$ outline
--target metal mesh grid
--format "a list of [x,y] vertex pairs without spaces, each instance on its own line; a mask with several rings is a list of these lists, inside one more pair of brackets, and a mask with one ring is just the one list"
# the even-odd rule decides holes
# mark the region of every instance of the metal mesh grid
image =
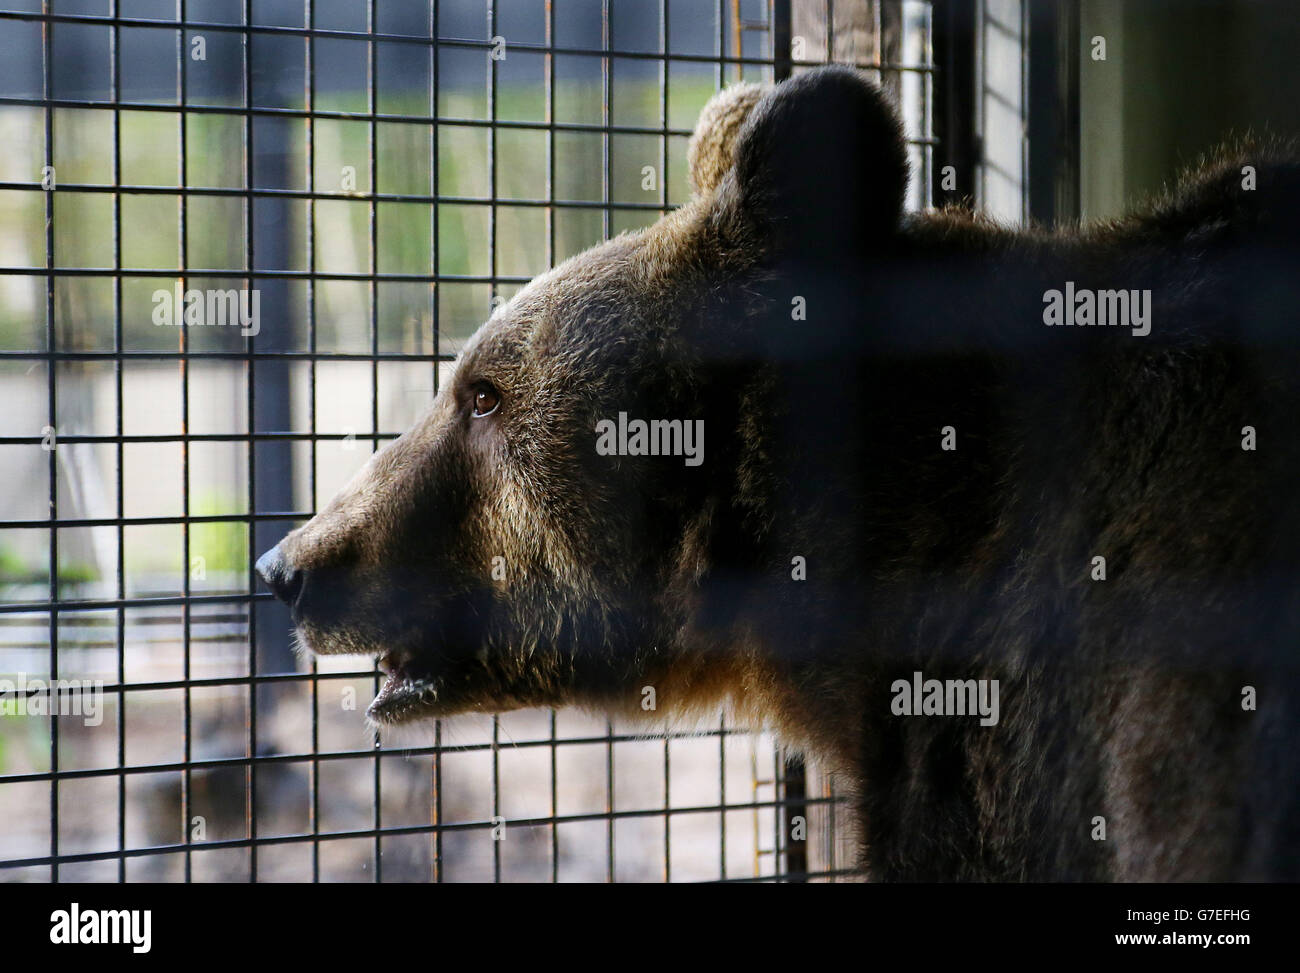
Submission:
[[[739,77],[765,79],[830,59],[874,69],[903,105],[914,164],[912,205],[928,205],[931,166],[929,4],[914,2],[798,3],[572,0],[544,4],[87,0],[81,3],[0,4],[7,53],[31,56],[0,89],[0,116],[19,137],[18,160],[0,180],[0,209],[11,227],[0,262],[9,311],[0,323],[0,368],[11,391],[0,437],[11,475],[42,502],[0,505],[0,677],[29,681],[5,698],[27,713],[0,718],[0,880],[372,880],[702,878],[729,880],[832,878],[848,873],[831,780],[782,757],[769,737],[725,725],[652,737],[570,712],[506,714],[481,726],[461,719],[434,724],[423,740],[362,740],[360,709],[380,677],[346,659],[294,664],[284,611],[256,586],[251,558],[312,514],[355,465],[405,427],[402,399],[426,400],[471,328],[538,270],[624,229],[652,221],[685,198],[683,155],[695,111],[712,90]],[[149,326],[150,293],[177,283],[258,290],[266,326],[257,334]],[[51,704],[95,685],[103,722],[38,712],[35,680],[67,683]],[[175,220],[175,251],[168,257],[141,232]],[[235,483],[234,495],[214,500],[205,488],[214,471]],[[143,69],[152,61],[175,65],[169,86]],[[533,185],[512,175],[540,148]],[[773,58],[791,32],[804,57]],[[808,840],[790,840],[796,818],[807,816]],[[598,166],[586,188],[573,166]],[[628,189],[642,181],[648,157],[653,189]]]

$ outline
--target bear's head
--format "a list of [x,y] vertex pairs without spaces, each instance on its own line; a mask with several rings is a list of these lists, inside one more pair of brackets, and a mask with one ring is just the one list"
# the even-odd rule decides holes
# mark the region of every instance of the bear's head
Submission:
[[533,705],[581,704],[637,711],[643,685],[657,686],[663,704],[684,709],[757,690],[765,671],[743,648],[754,633],[738,632],[734,605],[772,572],[788,578],[790,555],[770,545],[779,528],[772,503],[786,475],[773,469],[774,458],[807,432],[790,415],[819,424],[835,390],[805,382],[799,400],[782,405],[780,360],[805,345],[790,280],[851,280],[873,253],[886,252],[898,230],[907,175],[905,147],[896,116],[875,87],[850,70],[826,67],[771,88],[744,85],[722,92],[706,106],[689,147],[693,199],[646,230],[626,234],[574,257],[532,281],[478,329],[427,413],[405,434],[378,452],[321,512],[257,561],[259,574],[289,606],[302,643],[314,653],[370,654],[390,676],[368,711],[375,723]]

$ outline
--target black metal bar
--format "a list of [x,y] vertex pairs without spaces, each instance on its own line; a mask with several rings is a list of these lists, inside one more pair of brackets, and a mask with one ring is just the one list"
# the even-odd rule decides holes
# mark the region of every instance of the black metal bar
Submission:
[[[113,198],[113,243],[115,298],[115,317],[120,318],[120,275],[122,264],[121,197],[115,194]],[[111,35],[110,89],[115,104],[120,101],[121,76],[120,31],[114,26]],[[115,107],[113,111],[113,146],[112,177],[114,185],[121,184],[121,110]],[[119,852],[126,849],[126,777],[122,773],[118,778],[117,799]],[[126,739],[125,694],[123,690],[118,695],[117,747],[119,768],[125,765]],[[182,489],[184,493],[182,509],[188,511],[188,452],[182,448]],[[189,688],[184,691],[185,726],[184,731],[185,760],[189,761]],[[188,595],[188,527],[183,534],[184,593]],[[188,610],[183,608],[183,621],[186,626],[183,672],[188,678]],[[186,374],[182,371],[182,429],[186,428]],[[126,859],[119,856],[117,875],[119,884],[126,882]],[[120,683],[124,681],[124,653],[119,652],[117,662]],[[187,796],[182,785],[182,808]],[[113,0],[112,8],[115,14],[119,3]],[[123,503],[120,488],[116,502]],[[123,582],[123,574],[119,572],[119,585]],[[120,559],[122,546],[119,540],[118,553]],[[120,409],[116,420],[121,422]],[[183,232],[179,243],[184,244]]]
[[[488,55],[488,120],[493,124],[488,133],[488,185],[493,199],[488,212],[489,265],[491,273],[495,275],[498,271],[497,220],[498,213],[496,200],[499,194],[497,155],[497,127],[498,63],[493,54]],[[492,815],[494,822],[500,815],[499,719],[494,716],[492,721],[491,756],[491,799]],[[501,855],[501,841],[494,832],[492,843],[493,883],[500,884],[502,876]],[[487,0],[487,32],[489,39],[497,37],[497,6],[495,0]],[[494,308],[498,295],[494,287],[492,294]]]
[[[975,194],[975,172],[981,154],[974,128],[976,113],[975,99],[976,0],[933,0],[933,50],[936,69],[932,118],[938,147],[939,176],[932,188],[932,198],[936,204],[949,204],[972,208]],[[944,173],[944,167],[951,167],[951,173]],[[945,175],[952,176],[945,185]]]
[[[382,743],[378,728],[372,731],[373,746],[372,759],[372,821],[375,832],[372,849],[372,874],[374,883],[382,883],[382,762],[380,758]],[[379,299],[378,281],[372,276],[368,283],[369,303],[369,317],[368,324],[370,344],[371,411],[370,436],[372,453],[379,449],[379,441],[374,435],[378,428],[378,312]],[[374,115],[377,106],[378,72],[377,41],[367,40],[367,68],[368,74],[367,97],[369,114]],[[373,198],[368,204],[368,240],[369,266],[372,274],[379,268],[378,204]],[[367,147],[369,172],[373,190],[377,191],[380,180],[377,146],[377,123],[373,120],[367,123]],[[375,35],[375,0],[366,0],[367,35]],[[381,685],[381,674],[376,665],[371,676],[372,691],[377,694]]]
[[[785,805],[783,801],[747,801],[726,805],[714,804],[674,806],[666,811],[661,808],[640,809],[606,812],[602,811],[542,817],[509,818],[504,821],[507,828],[527,828],[590,822],[607,822],[656,818],[661,816],[714,815],[721,811],[778,810]],[[320,833],[306,833],[208,841],[204,844],[207,849],[246,849],[316,841],[345,840],[377,837],[376,829],[355,829]],[[185,851],[184,843],[128,849],[122,852],[115,851],[76,853],[59,856],[59,862],[83,862],[112,860],[120,855],[129,858],[146,857]],[[489,831],[497,825],[490,819],[442,824],[441,829],[444,833]],[[431,826],[426,825],[385,826],[380,837],[428,834]],[[54,863],[51,856],[0,861],[0,869],[25,867]],[[764,876],[769,878],[788,876]]]
[[[659,143],[660,153],[658,161],[659,189],[665,213],[669,205],[668,148],[669,87],[668,82],[670,38],[669,3],[665,0],[660,0],[659,39],[663,57],[659,81],[660,85],[660,120],[663,130]],[[665,815],[663,850],[663,882],[672,882],[671,839],[671,822]],[[670,806],[671,754],[671,742],[665,738],[663,746],[663,781],[665,810]]]
[[793,66],[792,55],[792,21],[791,0],[772,0],[772,48],[774,80],[778,82],[788,79],[791,75]]
[[1028,172],[1029,212],[1034,220],[1045,225],[1075,222],[1079,217],[1080,148],[1079,143],[1079,12],[1077,0],[1050,0],[1029,5],[1028,98],[1029,159]]
[[[546,137],[547,154],[546,194],[550,204],[547,209],[547,260],[549,267],[557,264],[556,189],[556,164],[555,135],[552,129]],[[557,718],[554,709],[549,715],[549,802],[551,818],[557,817],[559,801]],[[545,119],[549,126],[555,120],[555,55],[549,49],[545,57]],[[559,883],[560,844],[558,824],[552,823],[549,828],[550,882]],[[546,40],[548,49],[554,47],[556,38],[555,3],[547,1],[546,8]]]
[[[607,818],[606,823],[606,882],[613,883],[615,879],[614,818],[614,758],[612,725],[606,721],[605,764],[606,779],[605,798]],[[606,126],[612,126],[611,59],[608,52],[612,45],[611,0],[602,0],[602,50],[606,53],[601,62],[602,104],[602,123]],[[602,239],[609,239],[611,235],[611,212],[612,188],[611,173],[612,135],[607,132],[602,136],[602,199],[605,205],[602,211]]]
[[[245,202],[246,261],[249,272],[246,282],[250,291],[259,285],[252,272],[257,268],[255,220],[257,215],[251,190],[255,183],[255,165],[254,118],[245,114],[244,137],[244,186],[249,192]],[[251,759],[257,752],[256,716],[257,692],[250,692],[248,696],[249,714],[246,742],[246,754],[250,759],[245,772],[245,826],[250,841],[257,838],[256,819],[255,773]],[[260,402],[256,392],[258,379],[254,361],[249,360],[246,408],[251,430],[258,428],[258,409]],[[249,105],[253,103],[252,35],[246,32],[242,36],[244,84],[245,97]],[[260,509],[256,449],[251,449],[248,460],[249,479],[248,490],[248,505],[250,513]],[[249,612],[249,640],[247,663],[250,674],[258,672],[257,659],[257,604],[252,603]],[[257,882],[256,845],[251,845],[249,855],[249,882]],[[257,582],[253,566],[254,553],[251,549],[247,568],[249,591],[256,590]],[[243,0],[244,24],[252,24],[252,0]],[[250,350],[255,339],[245,342]],[[254,542],[250,547],[256,548],[256,533],[254,529]],[[270,361],[267,366],[283,364]]]
[[[417,123],[447,125],[472,128],[631,134],[659,134],[658,126],[618,125],[589,122],[546,122],[500,119],[496,123],[470,117],[371,112],[346,112],[321,109],[311,114],[305,109],[260,106],[236,109],[227,106],[192,104],[183,109],[193,115],[237,115],[258,118],[310,119]],[[114,107],[110,102],[79,101],[68,99],[40,99],[0,95],[0,106],[69,108]],[[174,114],[178,111],[176,106],[144,102],[137,103],[123,102],[117,107],[133,111]],[[172,194],[180,188],[192,194],[208,193],[244,196],[244,190],[166,187]],[[906,65],[885,65],[886,69],[914,73],[929,73],[933,69]],[[35,188],[38,183],[8,182],[0,185],[18,188]],[[259,190],[259,194],[294,194],[289,190]],[[399,194],[392,198],[401,200],[418,199],[422,197]],[[670,129],[671,134],[690,135],[689,129]],[[875,61],[861,65],[875,69],[881,67]],[[821,62],[795,61],[796,65],[813,65]],[[133,191],[146,191],[153,187],[132,187]],[[487,202],[482,198],[470,198],[474,202]],[[96,188],[92,184],[85,187],[88,191]],[[684,56],[673,60],[691,60]]]
[[[50,793],[51,882],[59,880],[59,796],[58,781],[59,721],[53,716],[50,721],[50,764],[53,775]],[[56,369],[54,362],[50,361],[47,367],[47,401],[48,427],[54,430],[55,440],[47,452],[48,498],[51,520],[57,519],[57,416]],[[58,582],[59,572],[57,531],[51,527],[48,560],[50,601],[49,622],[49,653],[51,678],[58,679]],[[53,192],[46,192],[44,196],[45,224],[45,264],[48,272],[56,264]],[[46,99],[52,98],[52,24],[45,22],[42,29],[42,92]],[[57,347],[57,331],[55,324],[54,276],[46,276],[46,350],[52,352]],[[43,115],[45,148],[44,162],[46,173],[54,171],[54,145],[53,108],[46,107]],[[49,2],[45,0],[42,7],[48,12]]]
[[[307,264],[310,276],[307,282],[307,304],[308,346],[311,357],[308,367],[308,398],[309,448],[308,493],[313,510],[318,508],[317,485],[318,445],[316,396],[317,392],[317,322],[316,293],[317,272],[316,217],[316,127],[309,124],[307,131],[307,184],[311,197],[308,202],[307,249]],[[316,661],[313,657],[309,664],[310,733],[312,758],[309,769],[309,793],[308,824],[315,839],[311,842],[311,873],[313,882],[320,882],[320,761],[318,756],[320,724],[320,688]],[[310,118],[316,117],[316,61],[314,40],[307,45],[307,107]],[[307,8],[308,28],[314,28],[315,5],[309,1]],[[372,173],[371,192],[376,189]]]
[[[253,757],[204,758],[190,762],[195,769],[243,765],[250,761],[256,765],[289,762],[307,762],[315,758],[322,760],[369,757],[372,751],[368,748],[340,751],[307,751],[289,754],[260,754]],[[112,776],[124,771],[128,774],[148,774],[184,770],[185,761],[168,762],[57,771],[57,777],[67,779]],[[304,683],[309,681],[307,674],[246,677],[216,677],[195,679],[189,684],[194,688]],[[645,742],[645,735],[616,733],[566,738],[560,742],[567,746]],[[696,731],[668,731],[666,739],[687,741],[699,739],[749,737],[753,734],[748,729],[712,730]],[[183,689],[185,684],[181,679],[106,686],[105,691],[114,693],[121,689],[136,692],[151,692]],[[19,783],[52,780],[56,775],[55,771],[39,771],[22,774],[9,774],[0,779],[5,783]],[[371,669],[319,674],[318,679],[328,681],[350,681],[369,676]],[[548,737],[511,742],[512,750],[551,746]],[[488,752],[491,748],[491,742],[479,743],[461,743],[456,748],[457,753]],[[400,750],[403,757],[436,753],[436,747],[411,747]],[[825,800],[809,798],[809,804]]]
[[[431,809],[432,823],[436,826],[432,836],[432,880],[439,883],[443,881],[442,810],[442,720],[436,720],[434,728],[434,749],[431,772]],[[429,27],[431,67],[430,72],[430,112],[437,115],[440,90],[439,33],[438,3],[431,0],[429,7]],[[440,377],[437,363],[440,359],[440,295],[436,279],[430,288],[430,315],[432,326],[432,344],[434,359],[431,365],[432,386],[436,395],[440,385]],[[441,255],[440,231],[440,206],[436,204],[431,207],[431,273],[438,279]],[[430,126],[431,192],[435,200],[440,196],[439,177],[439,128],[437,124]]]
[[[51,23],[62,22],[106,26],[152,27],[220,33],[236,33],[242,36],[273,35],[292,37],[358,40],[428,46],[429,39],[404,34],[368,33],[274,25],[240,25],[187,21],[173,21],[138,19],[117,19],[101,16],[69,14],[40,14],[28,12],[0,11],[0,20],[41,21]],[[655,61],[663,56],[658,52],[621,49],[606,45],[598,52],[593,49],[519,42],[510,44],[511,49],[523,52],[587,55],[606,52],[611,57]],[[745,57],[739,53],[730,55],[696,54],[675,54],[673,58],[705,64],[721,62],[725,65],[767,67],[774,65],[772,57]],[[492,47],[491,39],[438,38],[437,43],[442,47],[488,50]],[[875,62],[859,62],[863,68],[896,67]],[[794,61],[796,65],[814,65],[822,61]],[[98,103],[91,100],[77,103],[81,105]]]
[[[772,6],[773,58],[774,81],[780,82],[790,77],[792,70],[791,34],[792,14],[790,0],[773,0]],[[827,0],[826,12],[827,28],[827,61],[833,60],[833,48],[832,31],[833,17],[832,0]],[[793,774],[802,785],[801,766],[787,760],[780,776],[790,780]],[[784,871],[806,870],[806,861],[793,859],[788,848],[785,860]],[[778,832],[773,853],[779,855],[781,846],[780,837]],[[724,827],[723,876],[725,879],[725,831]],[[796,869],[796,863],[805,865],[800,869]],[[774,781],[774,792],[779,785]],[[790,833],[787,821],[786,834]]]
[[804,881],[797,876],[808,873],[807,833],[808,829],[807,781],[805,764],[802,757],[790,755],[786,758],[783,769],[782,782],[784,801],[782,808],[783,835],[785,846],[785,869],[788,881]]

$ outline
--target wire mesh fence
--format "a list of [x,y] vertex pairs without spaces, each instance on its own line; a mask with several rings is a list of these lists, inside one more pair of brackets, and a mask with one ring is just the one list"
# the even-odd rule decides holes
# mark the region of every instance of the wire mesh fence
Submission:
[[[910,205],[929,205],[933,150],[930,4],[911,0],[434,2],[116,0],[28,3],[0,2],[0,131],[9,150],[0,157],[0,856],[0,880],[794,880],[846,876],[852,837],[837,825],[835,783],[817,768],[786,760],[768,735],[717,722],[653,735],[576,712],[530,711],[444,721],[382,741],[364,728],[363,705],[380,677],[354,660],[296,658],[286,610],[255,582],[251,558],[310,517],[374,451],[410,425],[477,324],[535,274],[603,239],[650,223],[687,198],[685,149],[698,110],[721,85],[740,79],[770,81],[828,59],[871,69],[902,106],[913,164]],[[188,294],[210,295],[194,320]]]

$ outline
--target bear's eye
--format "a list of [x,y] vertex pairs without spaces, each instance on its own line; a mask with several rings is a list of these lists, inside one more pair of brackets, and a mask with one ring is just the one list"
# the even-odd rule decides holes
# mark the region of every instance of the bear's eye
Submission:
[[496,389],[484,382],[478,386],[475,392],[473,412],[473,417],[484,417],[494,412],[500,404],[500,396]]

